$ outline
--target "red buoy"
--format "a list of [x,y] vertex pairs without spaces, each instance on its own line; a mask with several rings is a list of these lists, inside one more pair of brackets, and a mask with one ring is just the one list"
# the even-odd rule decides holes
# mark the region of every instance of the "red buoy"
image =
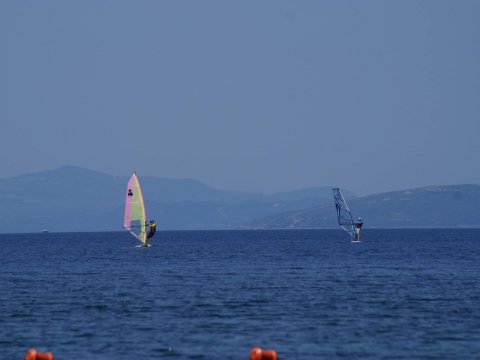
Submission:
[[36,349],[32,348],[30,349],[29,349],[25,355],[24,360],[54,360],[53,354],[50,352],[44,353],[36,351]]
[[250,353],[250,360],[278,360],[277,352],[273,349],[267,350],[263,350],[259,347],[253,347]]
[[253,347],[250,353],[250,360],[261,360],[262,358],[262,349],[259,347]]

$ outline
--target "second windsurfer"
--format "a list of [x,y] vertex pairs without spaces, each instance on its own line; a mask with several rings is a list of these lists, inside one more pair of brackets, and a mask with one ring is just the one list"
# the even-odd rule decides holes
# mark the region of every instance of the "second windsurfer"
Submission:
[[363,225],[363,222],[361,218],[359,217],[357,222],[354,223],[355,229],[355,241],[360,241],[360,231]]

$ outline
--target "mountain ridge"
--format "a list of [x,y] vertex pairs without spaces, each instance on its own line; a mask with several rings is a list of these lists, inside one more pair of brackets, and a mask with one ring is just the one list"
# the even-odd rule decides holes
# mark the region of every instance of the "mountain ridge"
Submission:
[[[123,218],[124,195],[129,176],[115,176],[75,166],[63,166],[56,169],[19,175],[11,178],[0,179],[0,186],[6,190],[2,208],[0,208],[0,232],[35,232],[45,228],[52,231],[104,231],[120,229]],[[158,219],[159,229],[188,229],[199,228],[206,229],[231,228],[244,222],[282,210],[294,210],[329,201],[329,187],[319,187],[267,195],[258,193],[219,190],[192,179],[175,179],[146,176],[140,176],[140,181],[145,198],[147,214]],[[202,224],[197,223],[200,218],[205,219]]]
[[[156,219],[159,230],[229,229],[269,229],[338,228],[330,185],[270,194],[219,190],[192,179],[174,179],[146,176],[140,176],[148,216]],[[0,214],[0,232],[38,232],[44,229],[51,231],[108,231],[121,230],[123,221],[124,197],[129,176],[116,176],[75,166],[64,166],[56,169],[21,175],[0,180],[0,186],[5,189]],[[480,186],[473,184],[433,185],[419,188],[388,192],[358,197],[346,189],[342,191],[355,217],[362,216],[365,222],[365,228],[422,227],[480,227]]]

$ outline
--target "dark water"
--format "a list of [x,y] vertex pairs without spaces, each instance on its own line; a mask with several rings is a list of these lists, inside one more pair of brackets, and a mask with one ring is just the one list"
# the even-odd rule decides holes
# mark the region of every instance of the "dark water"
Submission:
[[281,359],[412,359],[477,359],[480,353],[480,230],[460,230],[365,230],[362,244],[351,244],[341,230],[160,232],[153,247],[146,249],[131,249],[135,242],[125,233],[84,233],[1,235],[0,302],[0,359],[21,359],[29,347],[52,351],[57,359],[246,359],[254,345],[277,350]]

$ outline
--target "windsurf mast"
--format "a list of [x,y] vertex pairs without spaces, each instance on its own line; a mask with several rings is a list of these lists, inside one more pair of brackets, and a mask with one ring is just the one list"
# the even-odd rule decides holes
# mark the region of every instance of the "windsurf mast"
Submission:
[[338,224],[347,232],[349,233],[352,238],[355,237],[355,228],[353,219],[349,208],[339,188],[333,188],[332,190],[336,208]]
[[142,243],[146,243],[146,215],[143,196],[137,175],[134,171],[129,180],[127,187],[125,205],[124,225],[123,227]]

